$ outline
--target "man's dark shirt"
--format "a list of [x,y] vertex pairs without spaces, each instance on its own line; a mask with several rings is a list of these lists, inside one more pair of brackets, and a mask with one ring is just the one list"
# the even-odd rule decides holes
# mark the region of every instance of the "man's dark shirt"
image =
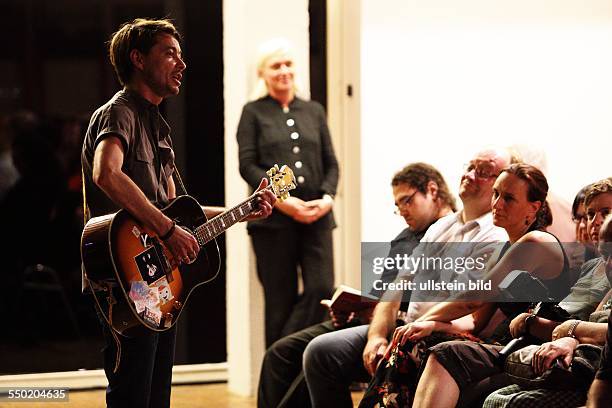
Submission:
[[[411,255],[415,247],[417,246],[427,230],[427,228],[420,232],[414,233],[410,228],[406,228],[390,242],[391,246],[387,258],[394,258],[398,255],[403,256],[404,254]],[[386,269],[381,276],[381,281],[385,283],[389,283],[394,281],[398,274],[398,270],[394,268],[392,269]],[[404,295],[401,310],[405,310],[407,307],[407,302],[409,302],[410,294],[406,291]],[[370,295],[380,298],[385,291],[372,289]]]
[[124,159],[122,170],[144,193],[149,200],[160,207],[168,204],[168,183],[174,169],[174,156],[170,134],[170,127],[160,114],[157,106],[150,103],[135,92],[123,90],[115,94],[109,101],[94,112],[86,133],[81,156],[85,179],[87,205],[91,216],[97,216],[114,212],[120,209],[105,193],[94,184],[92,178],[94,153],[98,143],[111,135],[120,138],[124,151]]
[[[111,200],[93,181],[93,160],[96,147],[101,141],[110,136],[115,136],[120,139],[124,150],[124,158],[122,170],[143,192],[148,199],[160,208],[169,203],[168,192],[168,182],[174,170],[174,156],[170,134],[170,127],[160,114],[157,106],[152,104],[134,92],[123,90],[116,93],[109,101],[94,112],[86,133],[81,157],[86,193],[86,201],[90,218],[118,211],[120,207]],[[86,286],[86,280],[83,278],[83,290]]]

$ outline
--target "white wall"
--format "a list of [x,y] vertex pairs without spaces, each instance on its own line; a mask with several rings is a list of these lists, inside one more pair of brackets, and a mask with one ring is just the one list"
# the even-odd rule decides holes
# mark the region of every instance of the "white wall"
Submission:
[[[360,287],[360,277],[359,272],[361,268],[360,245],[361,227],[360,223],[361,213],[361,167],[360,158],[361,147],[359,142],[360,128],[360,74],[360,1],[327,0],[327,76],[328,104],[327,108],[328,124],[330,129],[337,158],[340,164],[340,179],[334,206],[334,213],[338,226],[334,231],[334,252],[335,282]],[[350,97],[346,91],[349,84],[354,90]]]
[[[254,58],[258,47],[261,43],[272,38],[283,37],[291,41],[296,49],[296,70],[308,95],[309,77],[308,0],[302,0],[225,0],[223,4],[224,39],[225,160],[226,205],[232,205],[241,201],[248,195],[248,187],[238,173],[238,149],[235,135],[241,112],[256,78]],[[255,395],[261,361],[264,352],[263,315],[263,295],[254,270],[254,260],[244,222],[227,232],[227,319],[228,383],[231,391],[245,395]]]
[[548,166],[547,176],[552,190],[570,202],[578,189],[589,182],[611,175],[609,156],[612,144],[612,2],[603,0],[361,0],[361,61],[362,241],[387,241],[403,227],[403,222],[392,214],[393,208],[389,184],[392,174],[410,161],[430,162],[443,173],[452,189],[456,192],[462,165],[476,149],[489,144],[526,144],[546,151]]
[[[427,161],[439,168],[456,192],[462,163],[479,147],[497,142],[501,144],[527,143],[545,149],[548,156],[548,174],[552,189],[569,201],[580,186],[611,174],[606,153],[611,150],[612,114],[612,2],[605,0],[328,0],[329,89],[329,121],[343,174],[337,206],[343,234],[340,245],[343,282],[359,285],[359,235],[363,241],[387,241],[404,226],[402,221],[394,216],[389,184],[392,174],[411,161]],[[308,0],[224,0],[225,121],[226,203],[239,202],[248,192],[239,175],[235,133],[241,109],[256,75],[252,60],[258,44],[271,37],[285,36],[297,45],[298,72],[308,90]],[[232,390],[244,394],[254,394],[263,345],[262,293],[253,270],[253,260],[244,224],[227,232],[228,338],[229,385]],[[353,84],[353,97],[346,97],[345,87]]]

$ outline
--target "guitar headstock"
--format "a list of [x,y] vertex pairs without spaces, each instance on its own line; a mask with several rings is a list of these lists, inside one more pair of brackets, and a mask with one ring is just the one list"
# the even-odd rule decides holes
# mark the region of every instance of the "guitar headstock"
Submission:
[[292,170],[287,165],[283,165],[279,170],[278,164],[276,164],[266,172],[270,179],[270,187],[280,202],[282,202],[290,196],[289,191],[296,188],[296,180]]

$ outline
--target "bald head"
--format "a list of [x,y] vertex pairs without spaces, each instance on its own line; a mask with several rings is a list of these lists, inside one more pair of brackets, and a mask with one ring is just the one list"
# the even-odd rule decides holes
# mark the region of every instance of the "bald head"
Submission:
[[513,157],[509,150],[505,148],[495,147],[489,147],[477,153],[474,157],[479,157],[486,158],[491,161],[495,163],[499,172],[514,162]]
[[459,191],[459,195],[464,205],[464,210],[479,216],[490,211],[490,202],[492,194],[492,187],[495,180],[502,170],[512,163],[512,154],[506,149],[494,147],[490,147],[480,151],[474,155],[470,161],[466,170],[462,176]]

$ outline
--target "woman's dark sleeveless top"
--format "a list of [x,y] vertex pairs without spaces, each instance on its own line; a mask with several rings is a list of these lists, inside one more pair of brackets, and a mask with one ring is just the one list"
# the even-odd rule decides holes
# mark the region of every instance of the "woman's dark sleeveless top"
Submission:
[[[563,256],[563,266],[559,275],[551,279],[543,279],[539,278],[540,280],[548,290],[550,297],[557,302],[564,298],[568,293],[570,288],[569,261],[565,251],[559,239],[553,234],[546,232],[555,238],[561,249]],[[497,302],[497,307],[504,313],[507,318],[496,329],[490,340],[504,344],[511,339],[509,332],[509,324],[511,320],[519,314],[527,311],[531,304],[523,302]],[[502,249],[499,256],[498,263],[511,246],[510,242],[507,242]]]

